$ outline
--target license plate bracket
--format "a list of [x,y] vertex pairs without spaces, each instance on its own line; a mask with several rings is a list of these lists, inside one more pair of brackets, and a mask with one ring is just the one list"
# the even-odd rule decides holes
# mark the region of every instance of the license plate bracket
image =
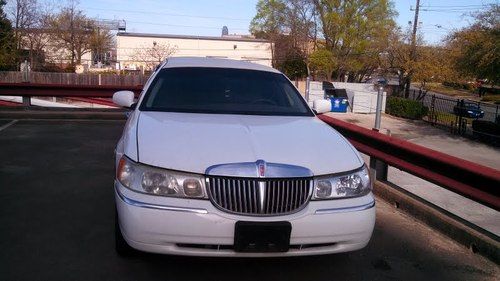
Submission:
[[238,221],[235,225],[234,248],[235,252],[288,252],[290,245],[291,223],[286,221],[272,222],[262,222]]

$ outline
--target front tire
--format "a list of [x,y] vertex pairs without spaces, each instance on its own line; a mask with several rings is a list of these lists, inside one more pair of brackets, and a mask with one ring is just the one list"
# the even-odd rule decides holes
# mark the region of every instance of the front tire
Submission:
[[118,218],[118,214],[116,210],[115,211],[115,251],[116,251],[118,255],[125,257],[131,256],[135,254],[136,250],[129,245],[128,244],[125,239],[124,239],[120,229]]

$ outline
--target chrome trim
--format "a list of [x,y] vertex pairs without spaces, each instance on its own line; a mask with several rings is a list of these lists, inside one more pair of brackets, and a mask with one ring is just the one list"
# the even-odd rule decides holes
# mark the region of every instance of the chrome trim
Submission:
[[266,188],[266,183],[264,182],[258,182],[259,192],[259,212],[262,213],[263,213],[264,209],[264,205],[266,198],[266,192],[265,194]]
[[183,212],[193,213],[200,214],[208,214],[208,211],[205,209],[192,208],[180,207],[163,205],[153,204],[143,202],[128,198],[119,191],[118,188],[115,188],[117,194],[120,199],[125,203],[129,205],[142,208],[153,209],[170,211]]
[[[312,194],[313,183],[312,178],[287,178],[283,179],[279,178],[241,178],[213,176],[207,176],[207,191],[209,199],[215,207],[223,212],[246,216],[280,216],[292,214],[300,211],[307,206]],[[238,192],[239,186],[243,187],[241,193]],[[230,204],[241,200],[240,204]],[[292,197],[292,190],[294,195],[292,199]]]
[[[263,160],[258,160],[255,162],[231,163],[211,166],[207,168],[205,174],[211,176],[237,177],[256,178],[297,178],[312,177],[313,175],[312,171],[304,167],[292,165],[273,163],[267,163]],[[264,170],[264,175],[260,175],[260,166],[262,166]]]
[[336,213],[353,212],[361,211],[373,208],[375,205],[375,199],[371,202],[363,205],[350,207],[333,208],[325,209],[320,209],[315,211],[315,214],[321,215],[322,214],[332,214]]

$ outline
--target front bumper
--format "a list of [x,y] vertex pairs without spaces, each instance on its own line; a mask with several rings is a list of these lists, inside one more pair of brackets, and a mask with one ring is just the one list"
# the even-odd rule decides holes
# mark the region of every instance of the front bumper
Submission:
[[[316,255],[352,251],[365,247],[369,241],[374,227],[375,219],[374,199],[372,194],[358,198],[322,201],[312,201],[303,209],[296,213],[283,216],[267,217],[260,217],[236,215],[223,212],[213,206],[209,200],[184,199],[162,197],[143,194],[132,191],[115,182],[115,195],[120,227],[123,236],[129,245],[136,249],[147,252],[181,255],[206,256],[240,256],[244,257]],[[290,240],[291,247],[289,251],[284,253],[240,253],[232,250],[235,224],[238,221],[288,221],[293,225]]]

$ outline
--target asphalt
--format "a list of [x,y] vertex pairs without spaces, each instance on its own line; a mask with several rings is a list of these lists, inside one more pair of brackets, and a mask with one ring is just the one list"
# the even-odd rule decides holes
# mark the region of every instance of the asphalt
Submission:
[[[403,214],[383,201],[377,199],[377,222],[372,240],[366,248],[356,252],[314,257],[258,259],[232,259],[179,257],[144,254],[129,258],[119,257],[114,251],[113,224],[114,220],[113,177],[113,150],[123,128],[124,121],[96,121],[20,120],[0,132],[0,253],[0,280],[355,280],[499,280],[500,272],[497,265],[475,254],[428,227]],[[9,123],[0,119],[0,125]]]

